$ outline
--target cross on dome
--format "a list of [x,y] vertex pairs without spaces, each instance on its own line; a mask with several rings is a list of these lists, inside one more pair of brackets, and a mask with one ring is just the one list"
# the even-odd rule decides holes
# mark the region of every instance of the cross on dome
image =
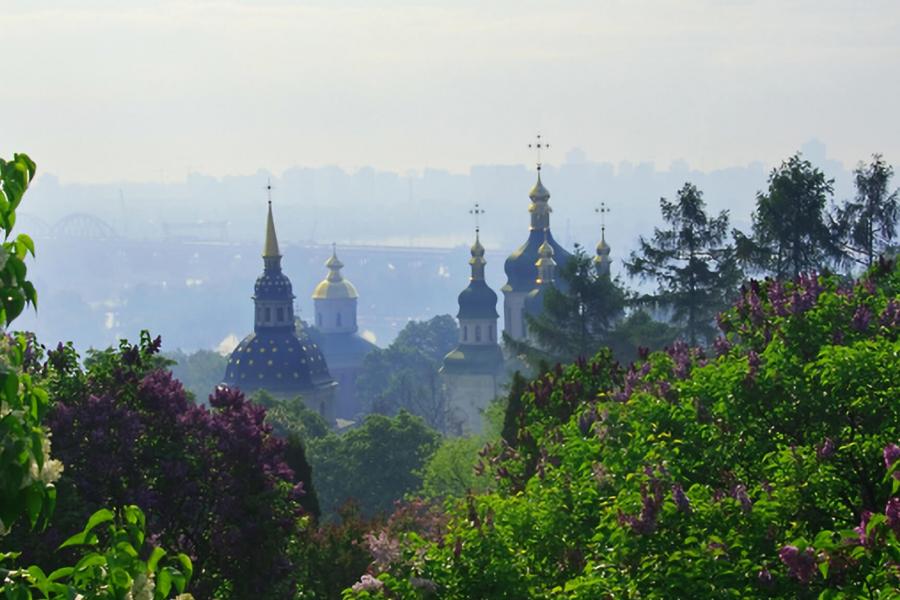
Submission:
[[544,148],[550,149],[550,144],[544,141],[543,140],[542,136],[539,132],[536,136],[536,141],[533,143],[529,143],[528,147],[536,150],[537,162],[537,170],[540,171],[542,166],[541,155],[541,150]]

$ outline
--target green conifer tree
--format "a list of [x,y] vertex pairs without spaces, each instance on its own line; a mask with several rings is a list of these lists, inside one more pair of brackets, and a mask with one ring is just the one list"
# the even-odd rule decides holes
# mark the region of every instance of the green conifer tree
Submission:
[[833,192],[833,180],[827,178],[798,152],[770,172],[768,190],[757,194],[757,202],[753,217],[752,235],[748,237],[738,231],[734,231],[739,258],[754,270],[779,278],[794,277],[803,272],[822,271],[843,258],[835,232],[830,229],[826,221],[826,205]]
[[657,292],[644,295],[640,300],[671,310],[671,320],[692,345],[710,340],[715,332],[713,323],[715,315],[727,306],[742,278],[733,246],[727,243],[729,221],[727,210],[714,217],[708,216],[701,192],[692,183],[685,183],[674,202],[661,198],[660,204],[666,229],[655,228],[652,239],[640,238],[640,247],[625,264],[629,273],[643,280],[656,280]]

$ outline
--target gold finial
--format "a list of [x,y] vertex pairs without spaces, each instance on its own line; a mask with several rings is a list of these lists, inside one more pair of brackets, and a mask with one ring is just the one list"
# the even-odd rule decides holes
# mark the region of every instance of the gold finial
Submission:
[[271,181],[267,180],[266,188],[268,197],[268,209],[266,233],[263,258],[280,256],[272,211],[271,191],[272,189]]
[[311,297],[315,300],[338,299],[351,299],[358,298],[358,293],[352,283],[344,278],[341,272],[344,265],[337,256],[336,251],[336,243],[332,243],[332,256],[326,260],[325,265],[329,272],[324,280],[317,285]]
[[553,257],[554,251],[548,240],[548,231],[545,227],[544,232],[544,241],[538,249],[539,259],[535,262],[538,272],[536,283],[538,285],[542,285],[545,283],[550,283],[554,280],[555,274],[556,263]]
[[540,171],[542,166],[541,155],[541,148],[550,148],[550,144],[542,140],[542,136],[539,132],[536,136],[536,141],[533,143],[529,143],[528,147],[536,150],[537,160],[537,170]]

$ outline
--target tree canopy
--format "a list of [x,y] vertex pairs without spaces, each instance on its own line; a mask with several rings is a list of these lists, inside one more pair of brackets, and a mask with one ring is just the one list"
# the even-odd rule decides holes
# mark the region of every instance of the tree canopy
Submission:
[[881,155],[875,154],[869,164],[860,163],[854,171],[854,179],[856,190],[855,198],[848,200],[840,207],[836,209],[832,222],[832,228],[836,230],[846,254],[853,260],[867,267],[871,267],[880,255],[890,247],[896,237],[897,222],[900,215],[900,190],[890,190],[890,183],[894,173],[893,168],[885,162]]
[[714,323],[715,315],[726,307],[736,292],[742,275],[738,267],[733,246],[728,243],[729,219],[727,210],[714,217],[708,216],[702,194],[692,183],[685,183],[674,202],[661,198],[660,203],[663,220],[667,225],[666,229],[655,228],[652,239],[640,238],[638,250],[631,253],[630,261],[625,263],[629,273],[642,279],[655,281],[657,290],[642,297],[643,301],[671,311],[671,321],[692,346],[710,341],[715,332]]
[[758,192],[751,237],[735,231],[738,253],[744,263],[758,272],[768,274],[780,279],[797,276],[801,273],[818,271],[841,259],[841,252],[835,234],[828,226],[826,206],[833,193],[833,181],[798,153],[784,161],[770,172],[767,192]]

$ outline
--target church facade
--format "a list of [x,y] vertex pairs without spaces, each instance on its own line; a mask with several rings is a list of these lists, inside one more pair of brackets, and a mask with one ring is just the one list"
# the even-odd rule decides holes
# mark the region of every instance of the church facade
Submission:
[[476,229],[476,240],[471,249],[471,274],[469,284],[458,296],[459,343],[443,360],[440,374],[444,396],[447,406],[448,429],[458,434],[481,433],[483,414],[489,403],[502,393],[501,385],[504,379],[504,357],[498,341],[498,330],[497,295],[485,282],[485,252]]
[[324,263],[329,273],[316,287],[312,295],[315,317],[315,331],[314,335],[329,367],[330,372],[338,383],[335,411],[338,418],[349,420],[359,420],[363,409],[362,403],[356,392],[356,381],[366,355],[378,347],[359,335],[357,319],[358,292],[353,284],[343,276],[341,270],[344,266],[337,256],[336,248],[333,247],[332,256]]

